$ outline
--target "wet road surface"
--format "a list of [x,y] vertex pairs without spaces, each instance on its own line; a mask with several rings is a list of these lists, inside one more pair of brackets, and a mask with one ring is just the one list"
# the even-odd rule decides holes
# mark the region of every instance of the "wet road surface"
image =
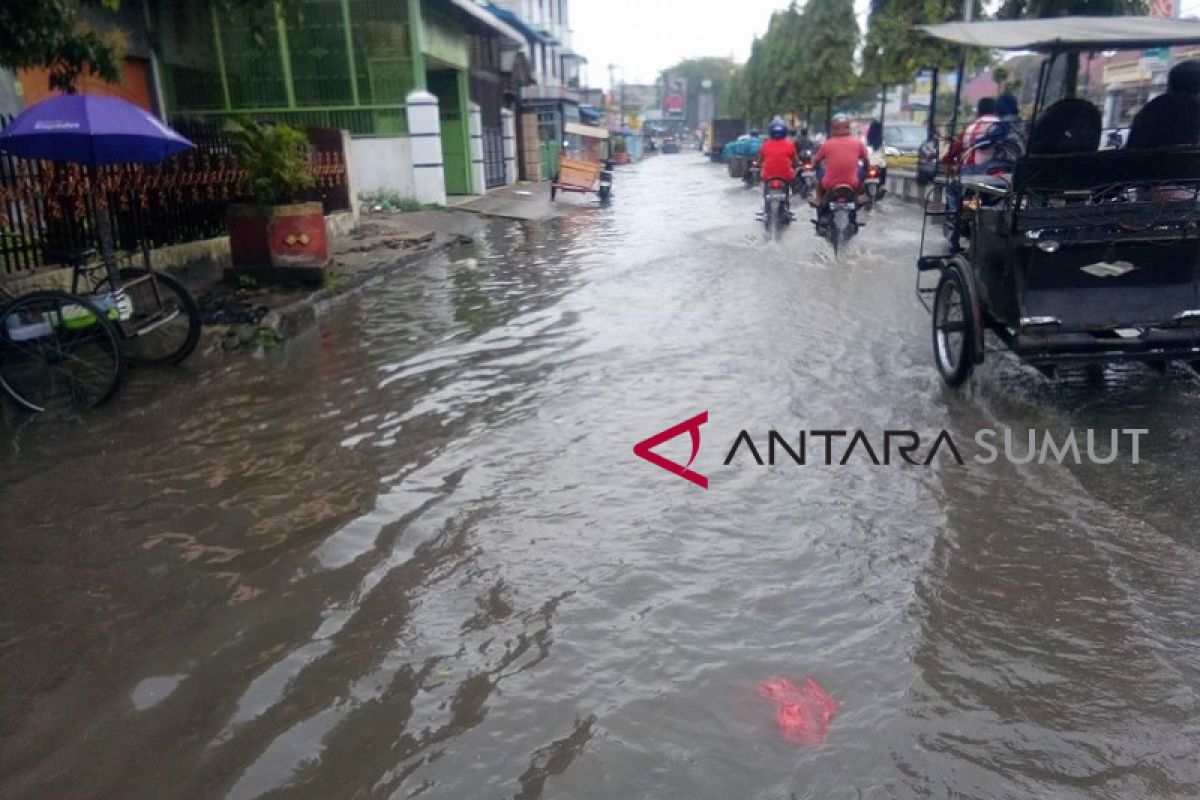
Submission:
[[[490,223],[477,243],[394,276],[285,351],[238,359],[217,370],[137,375],[116,404],[81,423],[9,420],[0,470],[0,796],[7,798],[1085,798],[1200,796],[1200,624],[1196,481],[1200,382],[1186,372],[1125,368],[1048,382],[1002,356],[991,356],[966,392],[943,390],[931,361],[927,316],[912,294],[918,216],[900,204],[878,211],[842,263],[833,263],[802,218],[777,245],[765,243],[753,220],[757,197],[691,153],[619,170],[616,203],[543,224]],[[757,465],[744,452],[722,465],[736,433],[831,429],[946,431],[967,443],[980,427],[1020,431],[1148,427],[1139,465],[1083,466],[934,463],[927,467]],[[814,678],[841,704],[823,746],[785,742],[754,685],[773,675]],[[632,456],[633,443],[706,409],[711,415],[694,468],[711,478],[707,493]],[[686,462],[686,436],[661,450]]]

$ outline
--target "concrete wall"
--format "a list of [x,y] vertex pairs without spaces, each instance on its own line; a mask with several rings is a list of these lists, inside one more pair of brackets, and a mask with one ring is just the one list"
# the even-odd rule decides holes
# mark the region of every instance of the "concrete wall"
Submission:
[[417,193],[413,167],[411,140],[407,137],[351,138],[350,176],[352,184],[357,192],[367,195],[395,193],[404,198],[415,198]]
[[[928,194],[929,186],[921,186],[917,183],[915,170],[889,168],[887,176],[887,190],[892,196],[913,202],[924,203]],[[933,198],[936,202],[941,200],[941,191],[934,193]]]

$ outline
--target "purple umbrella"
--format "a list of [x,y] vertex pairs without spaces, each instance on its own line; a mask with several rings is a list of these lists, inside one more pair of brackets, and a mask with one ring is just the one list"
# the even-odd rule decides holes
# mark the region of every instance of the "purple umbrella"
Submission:
[[77,94],[52,97],[26,109],[0,132],[0,150],[22,158],[66,161],[96,166],[129,162],[156,163],[195,145],[144,110],[122,99],[95,95]]
[[119,286],[117,272],[111,256],[113,247],[111,224],[100,224],[100,211],[107,211],[106,199],[100,190],[96,168],[105,165],[125,163],[157,163],[194,146],[190,141],[169,128],[148,112],[120,98],[82,94],[54,96],[26,109],[0,132],[0,150],[22,158],[73,162],[88,165],[95,199],[101,252],[113,286]]

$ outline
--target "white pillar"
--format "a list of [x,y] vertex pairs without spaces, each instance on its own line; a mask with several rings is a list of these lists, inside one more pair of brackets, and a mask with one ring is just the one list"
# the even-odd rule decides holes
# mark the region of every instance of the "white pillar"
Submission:
[[354,160],[354,149],[350,132],[345,129],[340,130],[344,165],[346,172],[346,182],[353,222],[357,225],[360,219],[360,201],[359,194],[360,190],[357,180],[357,172]]
[[415,200],[424,203],[446,205],[446,195],[438,100],[433,94],[422,90],[415,90],[406,95],[406,113],[411,144]]
[[481,108],[476,102],[469,102],[469,124],[471,168],[473,191],[477,194],[485,194],[486,188]]
[[503,154],[505,168],[506,184],[511,186],[517,182],[518,178],[515,115],[512,110],[506,108],[501,110]]

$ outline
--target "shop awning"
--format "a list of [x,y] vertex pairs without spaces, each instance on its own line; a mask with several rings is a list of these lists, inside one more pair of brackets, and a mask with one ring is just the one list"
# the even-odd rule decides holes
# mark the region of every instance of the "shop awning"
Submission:
[[554,38],[536,30],[529,25],[517,15],[509,10],[490,2],[486,9],[498,19],[515,30],[520,32],[524,37],[518,41],[523,45],[529,38],[545,43],[554,43]]
[[964,23],[956,22],[916,26],[932,37],[960,45],[999,49],[1047,51],[1058,50],[1099,50],[1138,49],[1177,44],[1200,44],[1200,21],[1192,20],[1126,16],[1094,17],[1075,16],[1069,17]]
[[450,0],[451,4],[487,27],[516,44],[520,45],[524,44],[525,40],[521,33],[489,9],[471,0]]
[[564,126],[565,133],[579,135],[587,138],[602,139],[609,139],[609,131],[604,128],[585,125],[579,123],[567,122]]

